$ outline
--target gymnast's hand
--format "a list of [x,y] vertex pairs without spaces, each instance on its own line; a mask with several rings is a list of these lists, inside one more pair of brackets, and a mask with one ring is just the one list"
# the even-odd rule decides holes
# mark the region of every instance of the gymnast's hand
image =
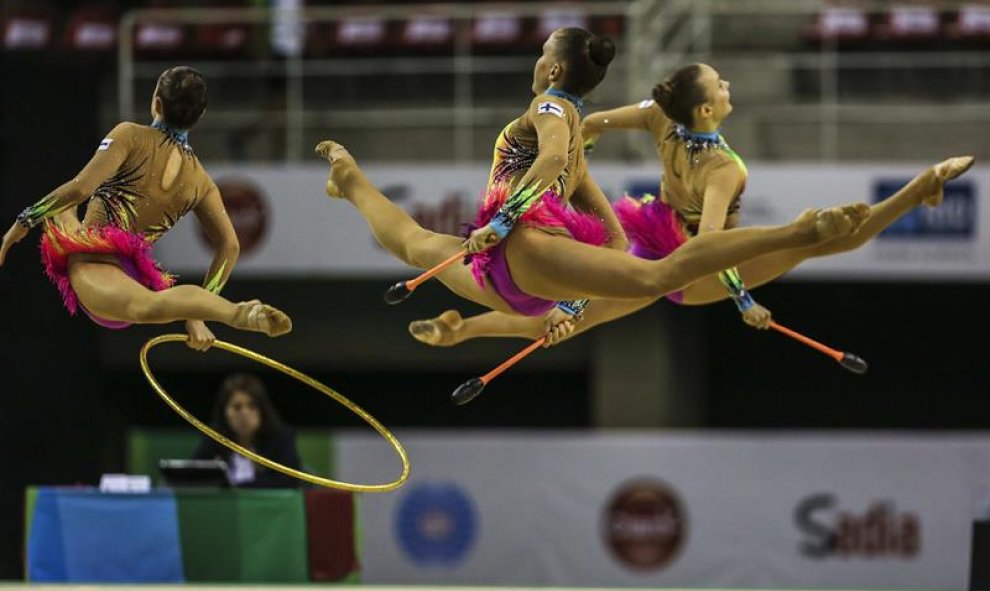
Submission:
[[474,230],[462,245],[471,254],[480,252],[492,247],[499,243],[501,239],[495,230],[489,225],[484,227]]
[[741,314],[745,323],[755,328],[763,330],[768,329],[773,316],[770,311],[756,302],[752,307]]
[[18,222],[15,222],[3,237],[0,247],[0,266],[2,266],[9,250],[13,245],[23,239],[28,233],[30,231]]
[[186,328],[189,338],[187,342],[187,346],[197,351],[206,351],[214,344],[216,337],[210,330],[203,321],[197,320],[188,320],[186,323]]
[[558,344],[571,336],[575,329],[577,322],[581,320],[581,315],[573,316],[562,310],[555,307],[544,317],[545,334],[546,340],[543,346],[545,348]]

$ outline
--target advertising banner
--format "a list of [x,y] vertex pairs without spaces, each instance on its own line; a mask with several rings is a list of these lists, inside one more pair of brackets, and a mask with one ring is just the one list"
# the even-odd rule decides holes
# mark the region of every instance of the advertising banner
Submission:
[[[413,465],[411,481],[394,494],[365,496],[361,503],[363,579],[369,583],[758,588],[967,588],[972,522],[990,507],[990,439],[925,436],[725,435],[438,434],[400,433]],[[385,443],[368,434],[344,434],[337,439],[337,476],[350,482],[384,481],[399,467]]]

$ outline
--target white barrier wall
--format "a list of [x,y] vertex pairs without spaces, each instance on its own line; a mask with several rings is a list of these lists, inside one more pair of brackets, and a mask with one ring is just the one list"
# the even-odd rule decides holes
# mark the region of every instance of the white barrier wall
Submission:
[[[990,513],[990,437],[950,437],[919,435],[607,435],[462,432],[446,434],[416,432],[398,434],[411,455],[412,479],[396,493],[363,496],[360,505],[363,581],[376,584],[452,584],[669,587],[966,589],[968,578],[972,519]],[[337,438],[337,477],[351,482],[385,481],[398,471],[398,463],[384,442],[368,433],[347,433]]]
[[[328,276],[392,276],[408,271],[376,245],[363,220],[349,204],[330,200],[324,194],[326,166],[286,167],[251,166],[209,168],[221,187],[243,245],[237,274]],[[795,271],[793,276],[814,278],[927,279],[990,279],[990,210],[983,196],[990,184],[990,168],[975,169],[949,187],[945,204],[937,209],[919,209],[878,240],[853,253],[810,262]],[[743,201],[743,225],[784,224],[808,207],[820,207],[849,201],[877,201],[911,178],[922,166],[753,165]],[[429,228],[459,234],[462,224],[472,219],[487,175],[485,166],[460,167],[432,166],[368,166],[371,178],[387,194]],[[209,265],[210,253],[191,216],[161,241],[157,251],[166,266],[194,280]],[[627,192],[657,191],[660,170],[652,166],[631,167],[592,163],[591,172],[612,198]]]

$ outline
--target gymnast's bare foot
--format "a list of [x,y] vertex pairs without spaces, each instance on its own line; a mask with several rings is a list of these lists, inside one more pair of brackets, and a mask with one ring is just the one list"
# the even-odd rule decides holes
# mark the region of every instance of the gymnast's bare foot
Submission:
[[947,159],[941,162],[930,169],[935,178],[936,186],[935,193],[931,196],[924,199],[923,203],[930,207],[936,207],[942,203],[944,196],[944,184],[949,181],[960,176],[970,169],[976,160],[973,156],[961,156]]
[[825,241],[854,233],[870,217],[870,209],[868,205],[859,203],[819,210],[806,210],[794,221],[801,232],[806,234],[813,243]]
[[356,161],[343,146],[331,140],[326,140],[319,143],[315,149],[317,155],[329,161],[331,167],[326,186],[327,195],[334,198],[345,198],[342,188],[347,186],[347,182],[353,171],[359,170]]
[[410,334],[417,340],[428,345],[446,347],[457,345],[461,342],[461,332],[464,326],[464,322],[460,314],[455,310],[448,310],[435,318],[427,320],[418,320],[410,323],[408,329]]
[[262,303],[256,299],[248,302],[243,302],[236,304],[237,309],[231,325],[239,329],[264,333],[270,337],[280,336],[292,331],[292,322],[288,315],[273,307]]

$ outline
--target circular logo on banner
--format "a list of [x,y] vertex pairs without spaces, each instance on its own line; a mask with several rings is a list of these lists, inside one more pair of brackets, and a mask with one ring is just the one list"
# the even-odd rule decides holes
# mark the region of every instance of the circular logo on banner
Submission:
[[473,503],[465,491],[453,483],[427,484],[416,485],[400,501],[396,524],[396,533],[402,549],[413,562],[423,565],[454,566],[465,558],[473,545],[477,535],[478,521]]
[[[270,212],[266,198],[260,188],[246,177],[227,177],[217,181],[217,185],[221,194],[225,208],[230,219],[240,244],[241,254],[248,254],[255,250],[262,242],[267,233],[270,220]],[[208,237],[200,228],[201,236],[206,244],[210,245]]]
[[687,519],[686,511],[676,492],[666,484],[657,480],[643,478],[626,482],[614,493],[605,510],[602,522],[602,533],[605,543],[618,561],[632,569],[640,571],[655,571],[666,567],[677,555],[682,548],[686,537]]

